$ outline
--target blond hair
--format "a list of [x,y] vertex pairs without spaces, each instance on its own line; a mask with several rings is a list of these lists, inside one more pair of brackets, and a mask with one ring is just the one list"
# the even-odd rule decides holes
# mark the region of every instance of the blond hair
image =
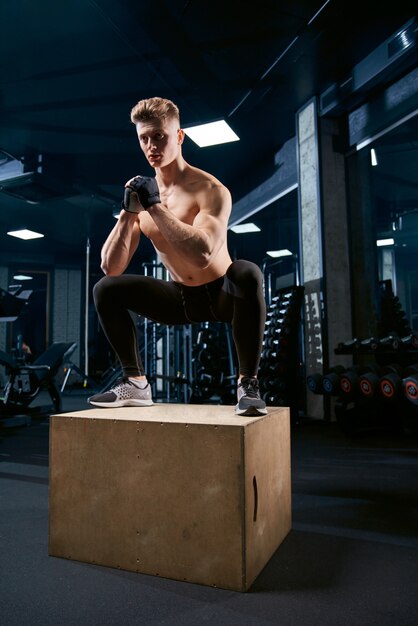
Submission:
[[176,104],[175,104],[170,100],[158,97],[152,97],[152,98],[140,100],[131,110],[131,121],[134,125],[138,122],[142,122],[159,119],[159,120],[172,119],[177,119],[179,122],[179,110]]

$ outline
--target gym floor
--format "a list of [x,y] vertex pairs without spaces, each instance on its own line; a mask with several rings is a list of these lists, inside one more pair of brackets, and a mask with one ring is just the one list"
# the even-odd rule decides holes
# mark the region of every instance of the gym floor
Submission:
[[[354,438],[343,434],[337,425],[308,420],[292,427],[292,467],[293,527],[290,533],[247,593],[233,592],[60,559],[48,556],[48,418],[37,418],[28,427],[0,429],[0,548],[1,552],[0,617],[1,626],[125,626],[136,625],[199,626],[205,624],[220,626],[306,626],[417,626],[418,619],[418,434],[406,433],[395,435],[369,432]],[[64,411],[86,409],[86,395],[69,393],[63,397]]]

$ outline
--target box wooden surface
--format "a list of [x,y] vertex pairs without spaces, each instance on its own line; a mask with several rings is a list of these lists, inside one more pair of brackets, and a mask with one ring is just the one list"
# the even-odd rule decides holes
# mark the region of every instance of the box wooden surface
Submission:
[[270,408],[267,416],[248,418],[235,416],[232,406],[155,404],[150,407],[131,407],[112,409],[93,409],[50,416],[49,555],[241,591],[247,590],[291,529],[290,455],[290,431],[288,408]]

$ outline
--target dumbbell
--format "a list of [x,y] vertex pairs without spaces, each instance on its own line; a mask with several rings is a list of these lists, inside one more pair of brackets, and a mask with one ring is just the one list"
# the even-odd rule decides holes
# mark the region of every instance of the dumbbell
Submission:
[[272,338],[275,339],[279,339],[279,338],[284,340],[289,341],[291,333],[291,329],[288,327],[283,328],[279,326],[267,328],[264,333],[264,339]]
[[404,348],[409,349],[407,348],[417,349],[418,347],[418,334],[413,333],[401,338],[400,345],[401,348]]
[[279,340],[268,336],[263,339],[262,346],[263,346],[263,350],[267,350],[269,348],[275,348],[279,345]]
[[[405,377],[402,381],[402,386],[405,397],[411,402],[415,405],[418,405],[418,364],[410,367],[405,373]],[[413,369],[416,371],[409,371]]]
[[411,365],[403,372],[400,365],[389,365],[380,380],[379,385],[380,393],[385,400],[397,400],[397,399],[402,391],[402,378],[406,378],[409,376],[414,376],[414,374],[418,373],[418,364]]
[[360,340],[360,345],[359,347],[360,351],[363,350],[377,350],[379,346],[379,339],[378,339],[374,337],[370,337],[361,341]]
[[264,362],[264,360],[269,360],[267,361],[273,360],[280,359],[284,357],[284,352],[275,347],[271,348],[264,348],[261,354],[261,358]]
[[314,374],[308,375],[306,381],[308,389],[313,393],[317,395],[323,395],[324,391],[322,384],[323,377],[319,372]]
[[341,393],[342,397],[348,399],[354,396],[357,392],[358,388],[359,372],[359,368],[356,366],[352,366],[343,373],[340,378],[340,385]]
[[379,346],[377,346],[381,349],[385,349],[398,350],[400,346],[400,341],[401,341],[398,335],[394,333],[393,333],[379,340]]
[[272,406],[285,406],[288,404],[288,400],[282,394],[273,392],[265,392],[267,393],[263,394],[262,398],[266,403],[267,405]]
[[286,349],[290,345],[291,341],[288,336],[283,336],[279,334],[274,335],[267,335],[263,340],[263,347],[265,348]]
[[373,363],[362,367],[354,366],[349,368],[341,375],[340,380],[341,396],[346,399],[350,399],[357,395],[360,391],[360,377],[365,374],[370,373],[375,373],[379,369]]
[[287,308],[277,308],[275,305],[274,307],[270,307],[266,314],[266,319],[268,320],[276,318],[282,318],[286,315],[287,311]]
[[358,382],[358,387],[360,394],[366,398],[370,399],[374,397],[377,393],[379,388],[379,384],[380,376],[377,369],[362,373],[359,377]]
[[272,376],[267,376],[260,379],[260,386],[267,390],[271,390],[271,389],[275,388],[276,384],[277,378]]
[[287,303],[291,302],[294,298],[294,295],[292,291],[288,291],[290,292],[284,292],[272,298],[272,302],[283,304],[281,303]]
[[347,370],[342,366],[338,365],[330,369],[330,370],[327,374],[323,376],[322,382],[322,386],[324,391],[327,395],[341,395],[341,390],[340,383],[341,375]]
[[274,332],[277,328],[281,332],[291,329],[291,323],[288,318],[282,317],[275,317],[266,320],[265,325],[265,332],[269,331]]
[[[291,342],[288,337],[275,336],[277,337],[268,337],[263,340],[262,347],[263,353],[265,352],[272,351],[276,353],[287,353],[289,349]],[[262,354],[262,358],[265,358],[265,354]]]
[[357,351],[360,345],[359,339],[355,338],[354,339],[344,342],[340,342],[337,347],[337,350],[340,351],[347,352],[351,353]]
[[347,400],[357,395],[359,390],[359,379],[362,373],[370,371],[368,367],[359,367],[356,365],[351,366],[340,376],[340,385],[341,393],[342,397]]
[[333,368],[325,375],[318,373],[308,375],[306,381],[308,389],[313,393],[319,395],[323,394],[332,395],[339,395],[339,383],[340,377],[345,370],[345,368],[341,366],[337,366]]

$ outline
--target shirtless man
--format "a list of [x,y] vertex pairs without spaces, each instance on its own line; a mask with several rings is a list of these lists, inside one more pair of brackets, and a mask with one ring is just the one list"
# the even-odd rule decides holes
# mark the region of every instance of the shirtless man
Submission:
[[[244,260],[232,261],[227,248],[227,225],[231,210],[230,192],[213,176],[188,164],[182,156],[183,131],[180,127],[178,107],[172,102],[161,98],[151,98],[137,103],[131,112],[131,120],[135,125],[141,149],[156,174],[155,178],[136,176],[127,182],[120,217],[103,246],[101,267],[105,275],[94,287],[94,300],[99,319],[108,340],[121,362],[123,379],[107,392],[92,396],[88,402],[99,407],[146,406],[153,405],[150,388],[137,346],[136,328],[129,311],[163,324],[187,324],[208,321],[228,322],[232,324],[232,332],[238,358],[239,376],[235,411],[237,415],[252,415],[267,414],[265,402],[260,398],[257,377],[266,313],[261,270],[254,264]],[[145,276],[124,274],[140,241],[141,234],[149,238],[172,279],[167,281]]]

